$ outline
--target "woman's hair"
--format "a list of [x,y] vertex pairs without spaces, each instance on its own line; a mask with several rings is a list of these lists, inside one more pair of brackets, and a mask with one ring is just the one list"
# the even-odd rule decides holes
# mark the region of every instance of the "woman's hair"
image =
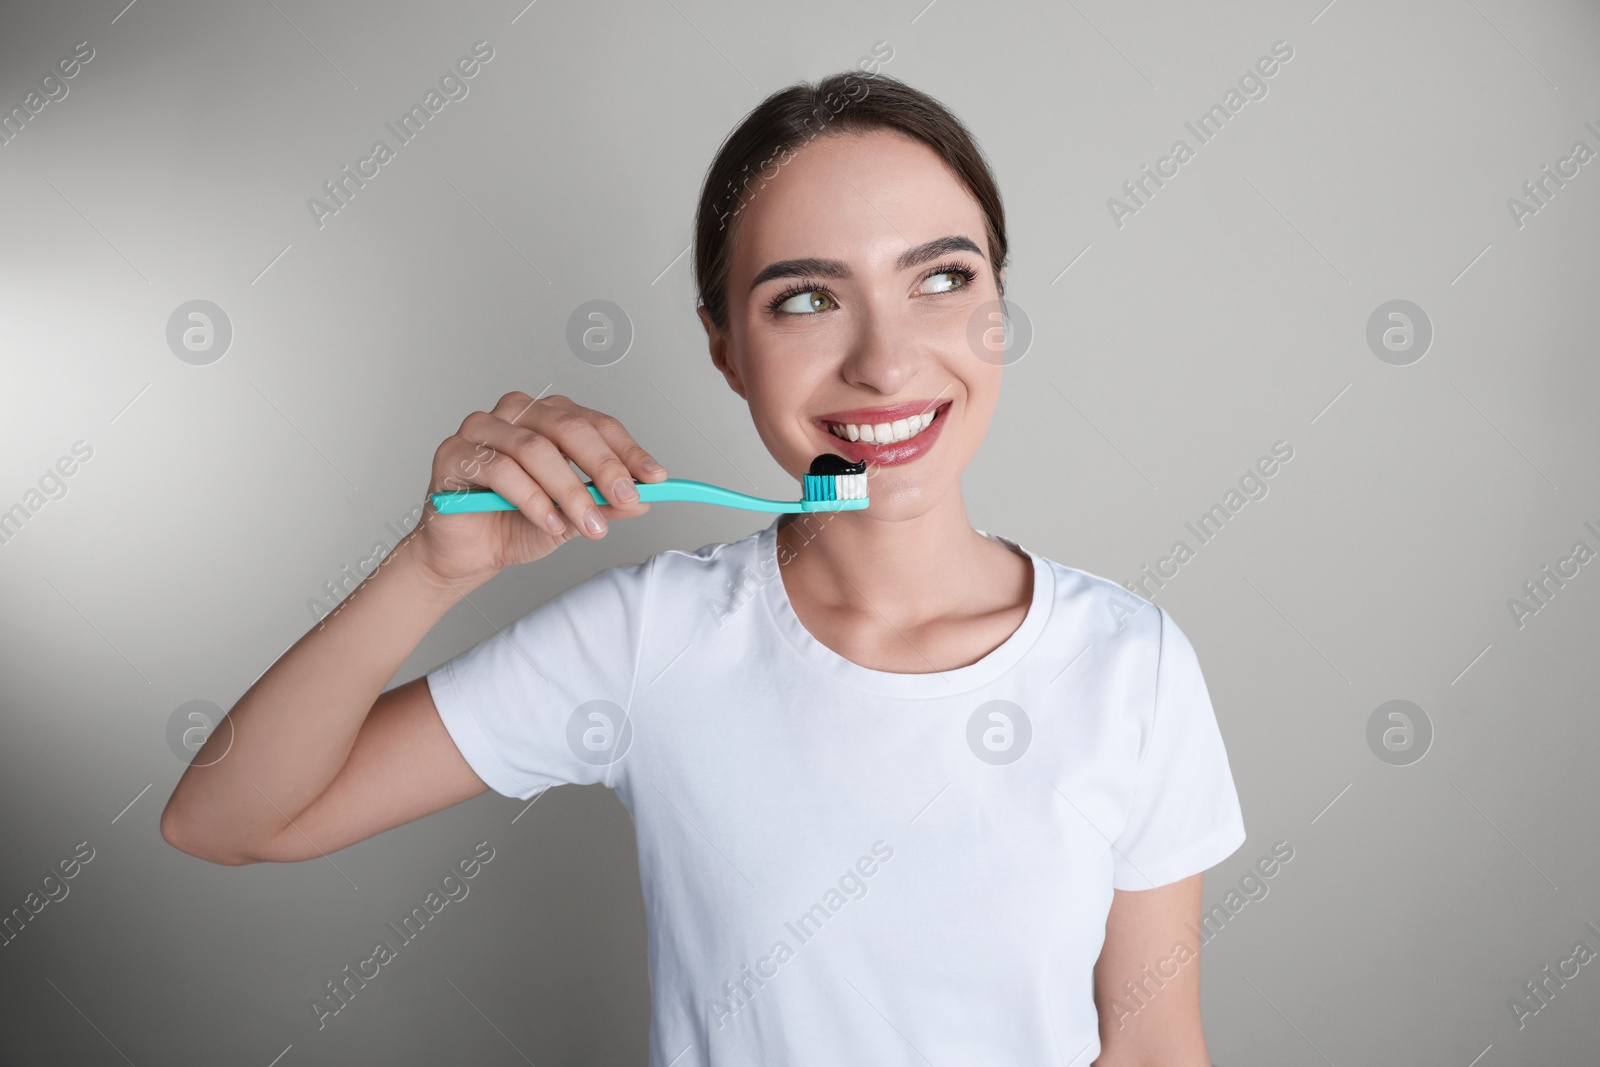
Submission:
[[738,214],[799,148],[820,136],[890,130],[926,144],[948,165],[978,203],[985,217],[986,237],[997,285],[1008,255],[1002,200],[985,158],[966,127],[937,100],[888,75],[848,71],[827,76],[814,85],[803,81],[773,94],[752,110],[724,141],[707,172],[698,205],[695,229],[695,274],[700,301],[719,330],[728,328],[727,278]]

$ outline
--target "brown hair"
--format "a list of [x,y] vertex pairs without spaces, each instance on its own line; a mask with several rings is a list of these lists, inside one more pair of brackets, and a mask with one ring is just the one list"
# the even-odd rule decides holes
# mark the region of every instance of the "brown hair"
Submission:
[[944,160],[982,208],[991,263],[999,289],[999,273],[1007,261],[1007,247],[1002,200],[988,164],[968,129],[938,101],[891,76],[851,70],[827,76],[815,84],[801,81],[766,98],[725,139],[707,172],[696,214],[694,270],[700,301],[719,330],[728,328],[727,278],[737,214],[799,148],[819,136],[889,129],[927,145]]

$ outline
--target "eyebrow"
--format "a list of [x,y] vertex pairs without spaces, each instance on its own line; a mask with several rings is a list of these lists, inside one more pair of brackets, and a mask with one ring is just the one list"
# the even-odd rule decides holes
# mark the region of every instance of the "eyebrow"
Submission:
[[[820,277],[836,279],[848,279],[853,275],[848,265],[840,260],[807,257],[774,262],[760,271],[751,284],[752,291],[766,281],[787,277]],[[982,250],[966,235],[950,235],[932,240],[908,250],[900,255],[896,262],[896,269],[903,271],[955,251],[967,251],[982,256]]]

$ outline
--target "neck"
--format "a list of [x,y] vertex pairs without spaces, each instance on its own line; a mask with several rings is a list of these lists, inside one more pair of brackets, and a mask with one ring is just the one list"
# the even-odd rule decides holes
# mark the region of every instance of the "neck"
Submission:
[[875,518],[868,511],[821,513],[784,516],[776,532],[778,560],[791,590],[802,587],[808,599],[897,623],[941,616],[970,605],[984,573],[992,573],[984,558],[997,546],[971,528],[959,490],[923,514],[894,522]]

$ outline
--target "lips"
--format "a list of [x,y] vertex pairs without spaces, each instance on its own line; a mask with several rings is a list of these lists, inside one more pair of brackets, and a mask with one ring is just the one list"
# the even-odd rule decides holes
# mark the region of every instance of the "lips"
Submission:
[[[819,431],[825,436],[831,448],[852,462],[864,461],[870,466],[895,466],[913,461],[929,451],[941,433],[952,401],[923,400],[907,402],[891,406],[853,409],[831,413],[813,420]],[[882,444],[846,440],[835,435],[828,429],[829,423],[882,423],[912,416],[928,411],[934,412],[935,417],[929,426],[907,440]]]
[[898,419],[934,410],[936,405],[947,405],[951,402],[934,399],[912,400],[889,406],[852,409],[830,413],[817,417],[816,421],[823,424],[834,423],[875,424],[881,422],[892,422]]

